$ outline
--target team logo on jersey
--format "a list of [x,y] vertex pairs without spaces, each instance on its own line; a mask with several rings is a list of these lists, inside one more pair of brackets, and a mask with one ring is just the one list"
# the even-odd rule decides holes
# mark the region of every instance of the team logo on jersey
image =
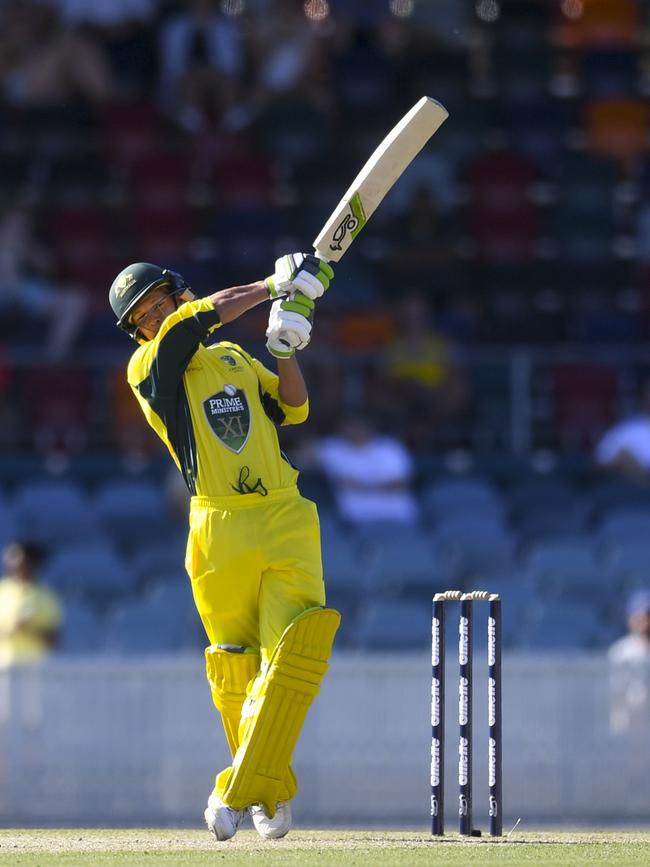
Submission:
[[237,364],[236,360],[230,355],[223,355],[219,357],[223,362],[232,367],[235,367]]
[[222,444],[231,451],[237,454],[241,452],[249,436],[251,423],[249,406],[244,392],[233,385],[227,384],[222,391],[215,394],[203,401],[204,412],[213,431]]

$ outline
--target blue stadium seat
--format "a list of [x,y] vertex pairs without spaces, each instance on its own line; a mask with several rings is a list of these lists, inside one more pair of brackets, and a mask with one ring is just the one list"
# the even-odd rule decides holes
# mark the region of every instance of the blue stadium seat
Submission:
[[598,610],[587,597],[583,603],[567,603],[535,607],[523,624],[519,635],[518,644],[522,649],[551,653],[572,650],[586,650],[598,645],[603,632]]
[[521,510],[532,510],[537,507],[564,509],[578,500],[578,494],[564,479],[556,477],[542,477],[517,483],[511,487],[507,495],[508,505],[514,519]]
[[445,582],[441,571],[441,567],[435,556],[431,538],[422,532],[416,534],[411,531],[405,534],[385,535],[381,538],[377,538],[369,550],[369,562],[367,578],[369,591],[390,592],[398,591],[407,592],[425,591],[429,597],[434,588]]
[[72,543],[83,539],[96,538],[98,534],[97,522],[86,496],[79,487],[72,483],[63,481],[27,482],[17,493],[14,500],[14,513],[17,531],[20,537],[51,547]]
[[563,505],[547,503],[529,504],[513,511],[512,520],[520,539],[524,542],[530,543],[536,541],[540,541],[547,537],[569,536],[573,537],[583,534],[587,529],[589,508],[587,504],[574,501],[570,501]]
[[540,597],[559,600],[579,599],[586,593],[592,600],[596,597],[603,601],[615,591],[610,574],[597,557],[593,541],[588,537],[573,537],[575,538],[549,539],[533,546],[524,558],[524,567],[531,581]]
[[178,533],[174,537],[165,540],[151,541],[144,539],[137,546],[129,559],[129,563],[139,586],[165,578],[174,578],[182,579],[186,577],[184,564],[186,544],[186,533]]
[[356,642],[360,648],[379,651],[386,651],[424,649],[430,646],[431,637],[431,606],[398,599],[370,599],[361,611],[356,624]]
[[650,540],[650,509],[643,510],[637,509],[620,509],[606,513],[598,525],[596,530],[599,540],[604,543],[615,543],[619,541],[633,542],[637,541]]
[[105,649],[108,653],[151,655],[161,653],[176,653],[186,645],[188,633],[197,625],[198,615],[194,610],[189,582],[184,585],[162,585],[143,598],[124,602],[111,611],[106,621]]
[[365,586],[367,570],[367,564],[360,554],[357,548],[345,534],[340,533],[335,537],[329,535],[327,539],[323,539],[322,550],[323,571],[326,587],[334,590],[357,594],[361,593]]
[[177,528],[166,504],[164,493],[161,488],[147,481],[129,481],[125,480],[108,483],[99,490],[95,497],[95,507],[98,518],[104,529],[109,532],[117,545],[128,548],[143,542],[167,538]]
[[601,552],[601,560],[605,569],[611,574],[615,587],[623,589],[635,586],[642,586],[648,582],[650,571],[650,534],[647,534],[643,539],[608,539]]
[[61,632],[61,639],[57,649],[60,653],[71,654],[85,654],[97,652],[103,639],[103,625],[91,606],[79,600],[64,600],[63,604],[64,620]]
[[589,493],[589,497],[595,516],[600,517],[613,510],[634,508],[645,509],[650,509],[650,489],[621,479],[608,479],[596,485]]
[[55,553],[47,565],[43,577],[44,581],[71,598],[82,598],[101,606],[132,591],[135,585],[134,577],[130,568],[107,542],[94,542],[80,543],[63,547]]
[[422,495],[423,507],[426,515],[433,520],[441,519],[455,513],[466,515],[470,514],[488,516],[501,516],[503,512],[503,503],[499,492],[485,481],[478,479],[458,479],[436,482],[427,487]]
[[438,560],[444,564],[447,574],[462,586],[482,586],[490,576],[499,575],[511,569],[515,562],[515,542],[510,533],[496,525],[466,522],[444,525],[435,533],[434,548]]

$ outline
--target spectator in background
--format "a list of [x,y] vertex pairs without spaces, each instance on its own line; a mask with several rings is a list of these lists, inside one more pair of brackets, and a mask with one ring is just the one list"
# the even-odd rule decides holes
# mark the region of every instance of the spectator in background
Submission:
[[397,308],[395,337],[384,348],[382,369],[379,380],[375,385],[375,406],[393,430],[397,430],[411,448],[418,449],[430,447],[432,434],[444,423],[460,413],[464,407],[466,395],[466,382],[455,347],[447,337],[432,327],[430,306],[426,296],[421,291],[413,291],[404,297]]
[[112,72],[119,86],[120,93],[125,96],[149,95],[155,75],[155,54],[152,21],[158,4],[153,0],[69,0],[55,0],[66,25],[76,28],[83,28],[85,33],[90,34],[100,43],[106,52]]
[[650,718],[650,589],[644,589],[635,592],[628,601],[626,609],[628,633],[611,645],[608,654],[610,665],[610,723],[613,732],[622,733],[638,730],[646,735]]
[[623,478],[642,484],[647,484],[650,480],[650,379],[644,384],[641,395],[639,411],[637,415],[619,422],[606,432],[596,447],[595,460],[599,467]]
[[341,420],[336,434],[325,438],[316,445],[316,461],[329,479],[337,504],[340,516],[343,520],[352,524],[375,521],[392,521],[411,524],[419,519],[418,503],[411,489],[413,466],[408,449],[396,438],[379,435],[368,418],[358,415],[348,415]]
[[3,554],[4,577],[0,578],[0,667],[40,661],[46,657],[56,645],[62,620],[62,609],[53,591],[39,585],[39,572],[43,559],[43,553],[39,547],[25,542],[15,542],[5,547]]
[[[31,214],[24,208],[13,206],[0,213],[0,298],[2,305],[3,317],[17,321],[19,336],[24,319],[40,332],[40,327],[44,321],[48,323],[48,330],[43,351],[43,359],[34,360],[59,361],[67,355],[80,331],[87,308],[86,300],[78,289],[58,287],[50,278],[52,266],[48,253],[36,238]],[[37,341],[41,344],[41,336],[39,332]]]
[[246,63],[246,52],[241,24],[238,17],[223,13],[216,0],[185,0],[182,11],[163,23],[160,30],[158,51],[160,69],[158,86],[160,103],[189,131],[196,132],[212,125],[237,104]]
[[9,104],[22,107],[62,106],[77,98],[90,103],[99,103],[110,97],[112,86],[110,68],[100,47],[87,35],[64,26],[55,0],[10,0],[0,11],[0,92]]

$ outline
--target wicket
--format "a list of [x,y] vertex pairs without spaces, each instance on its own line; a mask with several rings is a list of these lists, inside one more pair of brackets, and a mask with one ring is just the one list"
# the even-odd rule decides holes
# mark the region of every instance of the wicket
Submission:
[[443,836],[444,830],[445,689],[445,602],[460,602],[459,633],[459,745],[458,770],[459,794],[459,831],[462,836],[480,836],[481,832],[473,827],[472,809],[473,701],[473,602],[486,600],[489,604],[487,637],[488,683],[488,768],[490,835],[502,836],[502,743],[501,600],[499,595],[481,591],[447,591],[433,596],[431,717],[432,731],[431,754],[431,831],[433,836]]

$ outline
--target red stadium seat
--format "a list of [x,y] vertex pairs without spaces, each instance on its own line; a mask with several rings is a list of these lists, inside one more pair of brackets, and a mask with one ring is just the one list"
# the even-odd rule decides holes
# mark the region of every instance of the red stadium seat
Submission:
[[563,445],[571,447],[592,447],[605,428],[614,423],[617,416],[618,374],[614,368],[599,364],[579,363],[568,363],[556,366],[552,372],[552,385],[554,404],[554,416],[556,431]]
[[537,175],[536,167],[524,156],[504,151],[486,153],[471,163],[466,174],[469,190],[469,227],[477,245],[477,252],[480,260],[492,262],[511,262],[529,258],[534,253],[538,230],[536,210],[530,199],[530,188]]
[[104,107],[100,120],[106,154],[111,162],[127,166],[146,157],[154,151],[162,139],[162,119],[151,103],[131,102],[112,102]]

